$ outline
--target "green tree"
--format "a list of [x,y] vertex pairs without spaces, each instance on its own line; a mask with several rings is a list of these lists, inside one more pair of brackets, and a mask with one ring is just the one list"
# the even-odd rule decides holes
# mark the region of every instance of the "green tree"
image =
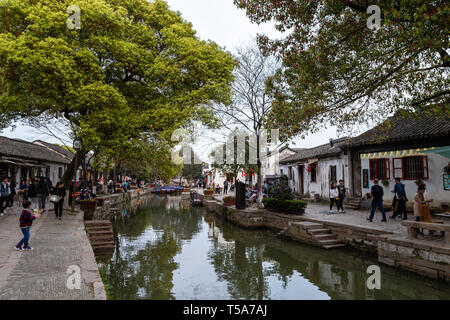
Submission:
[[[212,103],[227,103],[234,64],[232,56],[224,51],[213,42],[199,40],[191,24],[182,19],[179,13],[170,11],[166,2],[159,0],[150,1],[142,0],[0,0],[0,124],[4,127],[16,120],[29,120],[43,115],[56,118],[63,117],[69,121],[74,138],[82,138],[84,148],[79,153],[80,159],[90,150],[109,158],[130,149],[149,134],[156,134],[168,144],[172,131],[197,120],[209,125],[214,125],[215,121],[209,108]],[[81,10],[81,29],[69,30],[67,23],[69,16],[66,9],[71,5],[77,5]],[[70,179],[73,169],[73,164],[66,169],[65,179]]]
[[[357,0],[293,1],[267,0],[234,0],[236,5],[245,9],[250,19],[257,23],[273,20],[278,31],[289,32],[283,39],[272,40],[264,36],[259,37],[259,43],[266,54],[273,53],[283,59],[283,66],[271,82],[271,91],[275,99],[270,122],[279,128],[285,140],[299,133],[318,130],[327,122],[341,127],[374,119],[380,120],[397,110],[414,109],[429,113],[449,115],[450,90],[449,83],[450,58],[448,53],[450,34],[448,19],[450,8],[447,0],[387,0],[361,1]],[[381,10],[381,28],[375,32],[366,26],[370,15],[366,11],[371,4],[378,5]]]

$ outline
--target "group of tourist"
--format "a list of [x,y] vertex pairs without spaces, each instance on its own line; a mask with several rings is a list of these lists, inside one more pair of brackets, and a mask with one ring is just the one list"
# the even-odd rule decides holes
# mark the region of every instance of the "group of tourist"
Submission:
[[[400,178],[395,178],[394,196],[393,203],[393,215],[389,218],[394,219],[401,216],[403,220],[407,220],[406,204],[407,200],[405,185],[401,182]],[[383,198],[384,192],[383,187],[380,186],[378,180],[374,180],[374,184],[371,189],[372,204],[370,216],[366,219],[372,223],[376,209],[380,209],[382,216],[382,222],[387,222],[386,214],[383,203]],[[426,184],[419,184],[417,192],[414,198],[414,215],[416,221],[420,221],[421,214],[420,209],[420,205],[426,206],[433,201],[428,195],[426,191]]]

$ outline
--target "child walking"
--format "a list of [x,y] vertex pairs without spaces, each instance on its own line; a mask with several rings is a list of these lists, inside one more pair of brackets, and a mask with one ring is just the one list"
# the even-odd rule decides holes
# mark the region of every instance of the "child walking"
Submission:
[[20,227],[22,232],[24,236],[20,242],[16,245],[15,249],[19,251],[26,250],[33,250],[33,248],[29,246],[28,242],[30,238],[30,229],[35,218],[39,218],[41,214],[35,213],[37,214],[32,214],[31,209],[32,205],[31,201],[27,200],[26,199],[23,203],[23,210],[20,217]]

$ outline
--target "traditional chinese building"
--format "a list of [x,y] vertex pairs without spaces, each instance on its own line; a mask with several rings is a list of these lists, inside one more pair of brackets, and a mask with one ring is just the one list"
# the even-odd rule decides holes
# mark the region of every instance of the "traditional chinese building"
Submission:
[[393,200],[394,178],[399,177],[405,185],[407,196],[410,201],[415,197],[418,183],[425,183],[430,197],[434,199],[435,206],[443,202],[450,202],[449,174],[443,169],[449,164],[450,148],[450,119],[442,119],[434,117],[406,118],[394,116],[372,129],[350,140],[347,145],[353,164],[351,185],[354,195],[361,197],[370,192],[374,180],[378,179],[384,188],[384,200]]

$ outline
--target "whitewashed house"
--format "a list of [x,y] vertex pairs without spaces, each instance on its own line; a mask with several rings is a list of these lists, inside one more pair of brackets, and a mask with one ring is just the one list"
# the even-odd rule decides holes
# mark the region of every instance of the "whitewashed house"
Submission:
[[280,161],[280,174],[284,174],[288,176],[289,185],[293,191],[308,197],[312,198],[329,199],[329,190],[332,182],[337,182],[342,179],[348,190],[348,182],[350,179],[349,161],[347,153],[344,147],[348,138],[341,138],[339,139],[331,140],[330,143],[325,144],[312,148],[302,150]]
[[[17,185],[22,179],[32,178],[36,176],[40,176],[49,177],[54,185],[62,176],[67,166],[71,161],[68,156],[56,151],[43,143],[33,143],[18,139],[13,139],[5,137],[0,137],[0,177],[7,176],[13,178]],[[54,148],[61,148],[53,144]]]

